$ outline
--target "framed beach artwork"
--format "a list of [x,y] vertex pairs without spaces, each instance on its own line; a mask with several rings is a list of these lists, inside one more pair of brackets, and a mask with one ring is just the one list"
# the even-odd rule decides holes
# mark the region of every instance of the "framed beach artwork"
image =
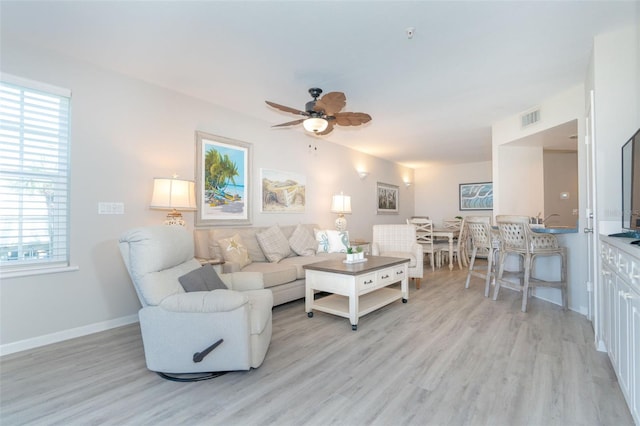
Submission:
[[459,208],[461,211],[470,210],[493,210],[493,187],[492,182],[482,182],[480,183],[469,183],[459,184]]
[[399,187],[394,185],[378,182],[376,188],[377,198],[377,214],[399,214]]
[[196,195],[197,201],[196,226],[251,224],[251,190],[250,183],[252,159],[251,150],[251,144],[215,135],[200,132],[196,132]]
[[306,176],[291,172],[268,169],[261,169],[261,176],[262,202],[261,211],[267,213],[304,213],[306,201],[305,193],[306,189]]

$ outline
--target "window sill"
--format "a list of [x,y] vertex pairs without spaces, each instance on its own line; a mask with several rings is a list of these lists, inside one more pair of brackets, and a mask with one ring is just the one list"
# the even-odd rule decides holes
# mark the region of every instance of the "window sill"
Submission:
[[5,279],[22,277],[31,276],[44,275],[58,273],[79,271],[79,266],[56,266],[54,267],[30,268],[10,270],[4,270],[0,271],[0,279],[4,280]]

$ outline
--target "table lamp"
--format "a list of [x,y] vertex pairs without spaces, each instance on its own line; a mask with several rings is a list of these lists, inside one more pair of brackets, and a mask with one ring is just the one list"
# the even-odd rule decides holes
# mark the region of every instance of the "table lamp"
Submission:
[[337,231],[342,231],[346,230],[347,222],[344,216],[345,213],[351,214],[351,201],[350,196],[343,195],[342,191],[339,195],[335,195],[332,197],[331,212],[338,213],[338,217],[335,222],[335,226]]
[[154,209],[172,210],[168,213],[164,224],[169,225],[179,225],[184,226],[185,222],[179,210],[186,211],[192,211],[196,210],[195,192],[195,185],[193,181],[174,178],[154,178],[154,186],[152,199],[150,207]]

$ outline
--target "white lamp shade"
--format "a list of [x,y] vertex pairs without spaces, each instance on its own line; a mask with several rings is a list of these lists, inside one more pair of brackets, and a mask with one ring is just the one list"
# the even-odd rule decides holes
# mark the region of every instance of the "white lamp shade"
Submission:
[[196,210],[195,189],[195,183],[192,181],[173,178],[154,178],[154,186],[152,199],[150,207],[157,209]]
[[310,132],[317,133],[324,131],[328,126],[328,121],[322,118],[312,117],[307,119],[303,121],[303,126],[306,130]]
[[332,198],[331,212],[336,213],[351,213],[351,197],[341,194],[337,195],[334,195]]

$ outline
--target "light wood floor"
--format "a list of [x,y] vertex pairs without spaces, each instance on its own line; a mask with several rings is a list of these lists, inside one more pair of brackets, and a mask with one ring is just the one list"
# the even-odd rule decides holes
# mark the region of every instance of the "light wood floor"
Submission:
[[352,331],[348,320],[317,312],[313,318],[307,318],[302,300],[274,308],[272,345],[262,366],[254,371],[229,373],[214,380],[189,384],[169,382],[146,370],[138,325],[132,325],[8,356],[0,359],[0,425],[17,425],[363,425],[633,425],[607,355],[594,351],[592,326],[583,316],[533,298],[526,314],[521,312],[519,294],[505,289],[496,303],[483,297],[483,280],[474,277],[471,288],[464,290],[465,272],[427,269],[420,291],[413,287],[408,305],[399,301],[360,319],[357,332]]

